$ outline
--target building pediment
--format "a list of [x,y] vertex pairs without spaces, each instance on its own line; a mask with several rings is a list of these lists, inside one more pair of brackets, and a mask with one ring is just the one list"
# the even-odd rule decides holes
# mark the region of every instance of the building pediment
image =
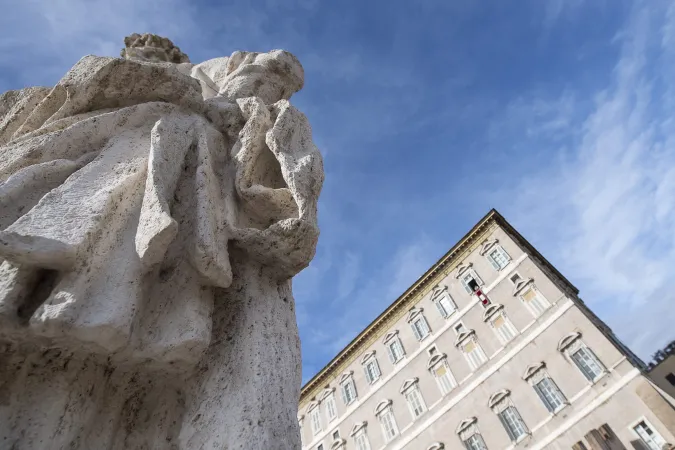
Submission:
[[363,421],[355,424],[352,428],[350,432],[350,436],[353,436],[362,429],[367,426],[367,421]]
[[349,379],[353,376],[353,371],[349,371],[344,373],[343,373],[339,379],[339,383],[343,383],[345,381]]
[[361,364],[365,364],[368,360],[375,356],[376,352],[375,350],[374,350],[367,353],[363,356],[361,360]]
[[510,391],[506,389],[503,389],[491,395],[488,402],[488,408],[492,408],[503,400],[510,395]]
[[501,310],[505,307],[503,305],[494,303],[495,304],[491,304],[484,310],[483,315],[483,321],[486,322]]
[[418,315],[422,314],[423,310],[423,308],[412,307],[409,311],[408,313],[407,320],[409,322],[413,321]]
[[404,382],[400,390],[401,394],[417,384],[419,380],[419,378],[415,377],[416,378],[409,379]]
[[495,238],[495,239],[486,240],[482,245],[480,251],[479,250],[480,255],[484,255],[490,251],[494,246],[498,244],[499,240]]
[[456,430],[456,434],[460,434],[461,432],[465,430],[472,425],[477,422],[477,418],[475,417],[471,417],[461,421]]
[[384,338],[383,341],[385,344],[392,339],[398,336],[398,330],[394,330],[392,331],[387,333]]
[[522,378],[527,381],[530,378],[540,370],[546,367],[546,366],[545,362],[538,362],[540,363],[533,364],[527,367],[524,373]]
[[567,335],[560,340],[558,344],[558,351],[562,352],[566,349],[578,339],[582,337],[580,332],[574,332]]
[[459,278],[472,268],[473,264],[471,263],[460,263],[457,267],[455,273],[455,278],[459,279]]
[[533,278],[529,278],[527,279],[522,279],[516,282],[513,289],[512,296],[516,296],[523,292],[527,287],[531,286],[534,282]]
[[388,408],[394,402],[390,399],[386,400],[384,400],[379,403],[378,404],[375,409],[375,413],[376,417],[378,415]]
[[335,390],[334,386],[333,388],[330,388],[328,387],[323,390],[321,395],[320,397],[320,401],[322,401],[327,397],[332,394]]
[[448,356],[445,354],[437,354],[439,355],[434,355],[430,357],[427,363],[427,369],[429,370],[438,364],[446,358]]
[[475,330],[471,329],[472,330],[466,330],[459,333],[456,338],[455,342],[455,346],[458,347],[459,346],[468,339],[472,337],[475,333]]

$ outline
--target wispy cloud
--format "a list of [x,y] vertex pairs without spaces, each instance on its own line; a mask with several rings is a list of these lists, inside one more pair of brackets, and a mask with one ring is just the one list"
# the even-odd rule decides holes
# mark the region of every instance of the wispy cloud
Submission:
[[[525,134],[537,133],[548,146],[541,149],[552,162],[523,175],[523,180],[513,188],[496,196],[519,199],[508,212],[517,226],[533,239],[581,288],[583,296],[643,357],[668,339],[672,315],[666,313],[668,305],[674,305],[672,265],[675,255],[675,239],[672,230],[675,223],[675,130],[672,122],[674,101],[673,68],[668,55],[673,49],[669,34],[673,26],[672,6],[666,9],[665,2],[637,2],[632,20],[619,35],[621,50],[610,85],[593,96],[593,109],[590,114],[568,102],[570,95],[567,91],[542,110],[561,111],[566,119],[553,121],[541,115],[543,100],[534,94],[529,102],[519,99],[507,109],[508,114],[517,113],[527,125]],[[582,125],[579,129],[568,125],[573,122]]]

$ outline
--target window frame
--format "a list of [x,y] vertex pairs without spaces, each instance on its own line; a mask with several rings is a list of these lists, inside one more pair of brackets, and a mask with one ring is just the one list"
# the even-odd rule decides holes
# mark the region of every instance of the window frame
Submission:
[[[576,366],[578,370],[587,381],[589,384],[595,384],[607,375],[608,371],[607,367],[590,347],[583,341],[581,332],[573,332],[564,337],[559,341],[558,350]],[[599,372],[592,378],[590,378],[578,360],[573,356],[583,350],[591,357],[589,359],[598,366]]]
[[650,444],[646,442],[642,436],[636,430],[637,426],[643,423],[660,439],[661,443],[656,442],[656,444],[662,446],[657,448],[660,450],[667,443],[666,439],[662,435],[644,415],[637,420],[632,423],[629,427],[633,435],[639,439],[640,441],[647,449],[652,450],[652,448]]
[[[392,441],[401,434],[397,424],[395,416],[393,412],[393,404],[392,400],[388,400],[380,402],[376,408],[375,412],[375,416],[376,416],[380,425],[385,442],[388,443]],[[392,427],[393,433],[390,437],[388,434],[384,419],[382,418],[390,418],[389,423]]]
[[[334,394],[335,388],[326,388],[322,394],[320,402],[326,405],[325,410],[326,417],[327,423],[330,423],[338,417],[337,405]],[[334,414],[331,416],[330,412],[331,408]],[[330,409],[328,405],[333,405]]]
[[[358,398],[358,392],[356,388],[355,382],[353,378],[353,371],[345,373],[341,376],[339,381],[342,397],[343,403],[348,406],[355,402]],[[347,391],[346,386],[351,385],[353,392],[353,397],[348,402],[346,393]]]
[[[489,319],[489,323],[495,334],[501,343],[502,345],[506,345],[512,341],[518,336],[519,332],[513,324],[503,309],[501,311],[495,314]],[[505,321],[501,327],[497,327],[494,322],[501,318]],[[509,330],[510,337],[506,336],[499,331],[505,328]]]
[[[355,450],[371,450],[371,447],[366,428],[365,423],[363,426],[359,427],[356,431],[352,431],[351,436],[354,440]],[[361,447],[360,438],[365,445]]]
[[[510,440],[515,444],[519,443],[524,439],[531,435],[531,431],[525,422],[511,398],[511,391],[504,389],[493,394],[488,401],[488,406],[498,417],[502,425]],[[508,420],[504,416],[508,410],[515,418],[522,428],[523,432],[522,434],[516,436],[515,431],[510,425]]]
[[[443,288],[437,287],[433,291],[431,296],[431,300],[435,305],[438,311],[442,318],[446,319],[456,313],[458,309],[457,306],[452,297],[449,293],[448,286],[444,286]],[[447,307],[441,302],[445,301],[449,304]]]
[[[529,384],[530,384],[544,406],[551,415],[555,415],[568,406],[570,403],[567,397],[547,371],[545,362],[542,362],[528,366],[522,378]],[[557,392],[560,405],[554,408],[539,386],[540,383],[547,380],[550,382]]]
[[482,446],[477,449],[480,450],[487,450],[487,446],[478,427],[477,421],[477,417],[471,417],[460,422],[455,432],[463,447],[468,450],[475,450],[474,447],[470,447],[467,443],[472,437],[477,436]]
[[[499,272],[506,268],[508,266],[512,259],[506,250],[499,244],[495,241],[494,245],[489,248],[485,251],[484,255],[488,260],[494,269]],[[502,257],[505,262],[503,266],[499,264],[499,262],[491,255],[496,252]]]
[[[388,356],[390,361],[392,365],[396,365],[406,357],[406,352],[401,340],[398,334],[398,330],[388,333],[383,341],[383,343],[387,349]],[[397,344],[401,352],[401,356],[397,359],[393,359],[397,356],[392,349],[392,347]]]
[[[530,278],[526,280],[522,280],[515,284],[513,295],[518,297],[519,301],[524,305],[533,316],[536,319],[543,316],[552,306],[552,304],[548,300],[539,290],[536,286],[533,279]],[[535,308],[532,300],[525,300],[524,296],[530,291],[534,293],[540,309]]]
[[[455,342],[455,346],[464,356],[472,372],[476,371],[487,363],[489,359],[478,341],[475,330],[471,329],[471,330],[464,331],[458,334]],[[474,349],[469,352],[465,351],[465,347],[469,342],[473,343]],[[481,359],[478,363],[475,362],[471,355],[478,356],[474,359]]]
[[[428,411],[428,408],[419,387],[419,378],[414,378],[405,381],[399,392],[404,396],[413,421],[417,420],[421,416]],[[419,405],[414,405],[414,400]],[[418,414],[417,412],[418,406],[420,410]]]
[[[413,333],[418,342],[422,341],[431,335],[431,329],[423,313],[424,309],[414,307],[409,310],[407,321],[413,331]],[[418,329],[416,325],[418,322],[422,324],[424,330],[424,334]]]
[[[445,396],[454,390],[458,385],[456,379],[449,366],[446,354],[438,354],[430,357],[427,363],[427,369],[435,380],[438,387],[442,395]],[[446,371],[444,375],[438,376],[436,372],[437,367],[442,365]],[[450,388],[446,392],[446,388],[441,381],[442,378],[449,379]]]
[[320,405],[317,401],[308,411],[309,418],[311,431],[313,436],[319,435],[323,430],[323,425],[321,422],[321,416]]

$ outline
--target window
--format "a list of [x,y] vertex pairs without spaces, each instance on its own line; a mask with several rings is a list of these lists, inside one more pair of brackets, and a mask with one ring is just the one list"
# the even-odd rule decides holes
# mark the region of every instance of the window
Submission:
[[428,335],[430,331],[427,323],[425,318],[421,315],[411,321],[411,326],[415,335],[416,339],[421,341]]
[[327,417],[329,423],[337,417],[337,409],[334,396],[331,392],[331,394],[327,395],[322,402],[325,404],[325,409]]
[[398,430],[392,408],[392,400],[380,402],[377,407],[375,413],[380,423],[385,441],[388,442],[395,438],[398,434]]
[[523,378],[530,383],[544,405],[550,413],[555,414],[567,405],[567,400],[564,395],[549,375],[545,369],[546,366],[544,362],[529,366],[526,370]]
[[502,269],[507,266],[510,260],[509,256],[500,245],[495,245],[492,249],[487,252],[487,258],[495,269],[498,271]]
[[340,435],[339,430],[335,430],[332,434],[333,441],[334,440],[338,440],[340,439]]
[[675,374],[671,373],[670,373],[666,375],[666,379],[671,385],[675,386]]
[[534,389],[550,413],[554,413],[565,407],[566,399],[557,386],[550,377],[545,377],[533,385]]
[[477,427],[477,421],[475,417],[461,421],[456,431],[465,449],[470,450],[487,450],[487,447]]
[[505,344],[511,341],[518,333],[516,329],[512,323],[503,312],[497,314],[493,316],[490,322],[492,327],[499,339],[502,344]]
[[462,274],[461,279],[462,284],[465,289],[469,294],[473,294],[478,287],[484,284],[482,280],[473,269],[467,269],[465,273]]
[[436,346],[437,345],[432,345],[427,351],[427,352],[429,356],[433,356],[439,354],[438,350]]
[[370,444],[366,432],[365,428],[366,427],[362,428],[354,434],[354,439],[357,450],[371,450]]
[[511,441],[516,442],[520,440],[529,434],[529,430],[512,401],[510,397],[510,391],[506,390],[501,390],[490,397],[488,405],[498,416]]
[[340,382],[343,400],[346,406],[350,404],[357,398],[357,393],[354,382],[352,376],[353,372],[349,372],[341,376]]
[[587,380],[592,382],[595,381],[602,376],[604,372],[604,368],[591,350],[586,347],[582,347],[572,353],[571,356],[576,365],[586,378]]
[[318,446],[317,444],[316,450],[324,450],[324,448],[323,444],[319,444]]
[[458,385],[448,365],[446,355],[444,354],[435,354],[437,355],[432,355],[427,364],[427,368],[433,375],[443,396],[448,393]]
[[457,308],[454,302],[450,296],[447,291],[447,287],[445,287],[441,290],[440,288],[435,289],[431,296],[432,300],[435,304],[440,314],[443,318],[447,318],[455,312]]
[[313,435],[317,435],[318,433],[322,431],[320,412],[318,405],[317,406],[309,412],[310,416],[311,424]]
[[375,352],[370,352],[372,353],[366,355],[365,361],[362,362],[367,381],[371,384],[378,380],[381,375],[379,365],[374,355]]
[[488,360],[480,345],[472,339],[470,339],[462,345],[462,350],[471,370],[475,370],[485,363]]
[[531,287],[520,295],[521,299],[535,317],[542,315],[550,306],[548,302],[542,295],[538,293],[534,287]]
[[467,438],[467,439],[463,441],[464,445],[467,450],[488,450],[481,435],[476,433]]
[[393,332],[389,333],[385,336],[384,343],[387,349],[390,361],[394,364],[401,360],[405,356],[405,352],[401,342],[398,336],[398,330]]
[[418,378],[414,378],[406,381],[401,388],[401,392],[405,397],[407,401],[409,409],[413,419],[414,420],[427,410],[420,391],[418,387]]
[[463,323],[464,322],[458,322],[453,328],[457,336],[458,335],[461,333],[468,331],[468,330]]
[[561,339],[558,345],[558,350],[567,354],[575,364],[586,379],[590,382],[594,382],[601,378],[605,372],[605,368],[590,348],[589,348],[581,341],[581,332],[574,332]]
[[520,275],[517,273],[515,273],[509,277],[510,280],[514,285],[518,283],[521,279]]
[[653,429],[645,420],[642,420],[633,427],[633,430],[638,436],[647,448],[651,450],[661,450],[666,443],[664,439],[656,432]]

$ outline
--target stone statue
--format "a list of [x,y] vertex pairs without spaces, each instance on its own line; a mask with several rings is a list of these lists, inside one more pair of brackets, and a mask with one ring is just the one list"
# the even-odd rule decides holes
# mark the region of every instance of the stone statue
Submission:
[[80,60],[53,89],[29,88],[0,95],[0,394],[0,449],[299,449],[300,440],[296,413],[301,380],[300,349],[290,279],[311,262],[317,242],[317,201],[323,180],[322,162],[305,116],[287,102],[303,86],[304,72],[298,60],[288,52],[240,53],[194,65],[168,38],[135,34],[126,38],[122,58],[87,56]]

